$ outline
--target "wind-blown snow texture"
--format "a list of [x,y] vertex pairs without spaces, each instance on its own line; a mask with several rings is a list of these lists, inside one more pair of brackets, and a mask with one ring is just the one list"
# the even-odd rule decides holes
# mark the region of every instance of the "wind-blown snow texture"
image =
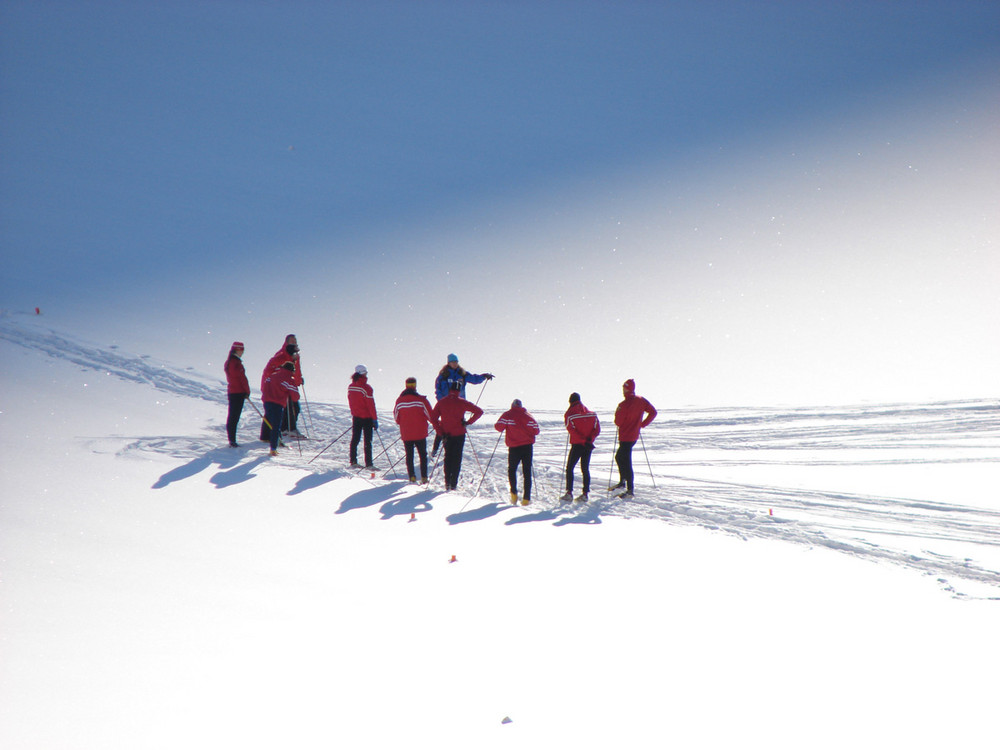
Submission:
[[[468,500],[446,518],[452,526],[507,514],[507,524],[593,524],[605,517],[652,519],[667,524],[698,527],[743,538],[771,539],[807,547],[823,547],[875,563],[889,563],[936,578],[952,595],[1000,598],[1000,517],[994,485],[977,477],[994,476],[1000,457],[1000,402],[961,401],[926,404],[898,404],[827,408],[661,409],[657,420],[646,429],[633,457],[640,489],[633,501],[623,501],[601,490],[618,478],[611,459],[614,430],[611,412],[597,410],[605,428],[593,458],[593,503],[560,505],[566,444],[561,411],[531,409],[542,429],[535,451],[536,501],[528,508],[514,508],[507,503],[506,452],[488,415],[470,431],[459,492]],[[216,379],[142,356],[82,342],[40,325],[22,325],[10,316],[0,319],[0,338],[91,370],[134,382],[147,383],[166,394],[218,403],[222,415],[225,389]],[[119,453],[126,457],[156,454],[181,462],[152,486],[159,489],[219,465],[211,483],[221,488],[244,482],[268,462],[252,449],[236,458],[223,445],[224,419],[213,430],[199,435],[133,437]],[[274,465],[308,471],[287,493],[296,496],[347,475],[345,442],[322,451],[351,425],[350,413],[343,406],[308,402],[303,419],[312,440],[288,448]],[[378,505],[384,519],[428,511],[442,488],[439,470],[427,490],[379,480],[404,478],[398,434],[387,415],[376,439],[376,463],[383,468],[371,491],[348,497],[337,512]],[[912,480],[904,497],[892,490],[895,476],[934,469],[933,480],[914,493]],[[248,405],[241,424],[242,440],[251,444],[259,420]],[[396,394],[377,394],[385,412]]]

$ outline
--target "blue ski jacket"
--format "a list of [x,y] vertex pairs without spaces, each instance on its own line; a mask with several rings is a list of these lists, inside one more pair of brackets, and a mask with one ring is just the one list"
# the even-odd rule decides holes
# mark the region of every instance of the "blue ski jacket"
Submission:
[[466,384],[478,384],[483,382],[488,379],[486,374],[475,374],[466,372],[463,368],[460,367],[453,369],[447,366],[439,373],[435,381],[435,397],[439,401],[446,397],[451,389],[452,383],[457,382],[461,383],[460,396],[465,399],[465,388]]

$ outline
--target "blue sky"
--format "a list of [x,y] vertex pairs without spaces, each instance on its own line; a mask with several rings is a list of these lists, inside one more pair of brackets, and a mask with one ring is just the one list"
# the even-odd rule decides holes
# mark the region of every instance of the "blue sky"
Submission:
[[496,396],[563,401],[564,377],[538,379],[537,370],[573,373],[595,402],[611,403],[624,377],[643,377],[661,402],[727,403],[974,396],[999,375],[981,340],[996,322],[998,303],[983,279],[997,277],[997,121],[1000,9],[995,3],[634,3],[6,2],[0,12],[0,187],[4,309],[33,308],[92,320],[95,334],[191,361],[211,372],[231,338],[248,340],[248,361],[271,354],[285,332],[295,330],[315,363],[316,387],[340,398],[340,376],[365,360],[392,392],[408,373],[428,381],[449,351],[458,350],[470,369],[497,371]]

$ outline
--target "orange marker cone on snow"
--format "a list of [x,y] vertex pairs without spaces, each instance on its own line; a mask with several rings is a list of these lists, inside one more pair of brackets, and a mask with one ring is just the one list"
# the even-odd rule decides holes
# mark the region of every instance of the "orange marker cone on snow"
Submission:
[[456,555],[452,555],[451,559],[448,561],[451,563],[457,562],[457,558]]

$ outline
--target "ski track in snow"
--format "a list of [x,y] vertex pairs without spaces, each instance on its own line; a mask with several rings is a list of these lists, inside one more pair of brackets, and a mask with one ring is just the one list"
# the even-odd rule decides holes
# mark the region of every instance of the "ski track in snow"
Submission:
[[93,344],[87,344],[68,338],[52,330],[40,330],[33,327],[17,325],[8,314],[0,312],[0,338],[27,349],[41,352],[51,357],[68,361],[84,369],[103,372],[129,382],[147,384],[171,394],[220,403],[227,403],[225,386],[220,392],[218,387],[219,379],[195,373],[192,368],[181,371],[146,355],[139,356],[118,352],[116,347],[103,347]]
[[[842,467],[996,464],[1000,459],[1000,401],[955,402],[823,408],[663,409],[634,450],[637,498],[626,502],[603,492],[612,474],[613,425],[610,414],[599,412],[603,430],[592,464],[591,503],[560,505],[566,441],[561,412],[532,410],[543,430],[535,451],[535,489],[530,507],[509,505],[505,446],[497,440],[490,413],[469,433],[459,491],[453,497],[448,522],[455,525],[508,514],[507,523],[593,524],[605,516],[648,519],[676,525],[694,526],[747,539],[773,540],[832,550],[876,563],[890,563],[933,577],[953,596],[1000,599],[1000,570],[934,549],[988,549],[994,560],[1000,557],[1000,510],[939,501],[705,478],[703,474],[759,467]],[[92,451],[127,456],[155,453],[186,462],[165,473],[152,487],[160,488],[216,467],[210,481],[221,489],[251,480],[256,472],[272,465],[309,471],[287,492],[291,497],[346,477],[358,477],[361,488],[344,500],[336,513],[377,506],[385,519],[430,511],[443,490],[439,463],[428,488],[408,485],[395,425],[376,433],[375,456],[381,471],[375,479],[346,468],[347,435],[320,456],[319,452],[351,426],[350,416],[345,406],[310,402],[299,422],[311,427],[312,441],[291,442],[276,461],[260,454],[260,442],[234,450],[224,445],[224,408],[220,408],[216,433],[191,436],[104,437],[86,439]],[[175,395],[225,404],[223,381],[108,347],[85,344],[44,328],[19,325],[8,316],[1,316],[0,338],[89,370],[104,372],[130,382],[143,383]],[[259,422],[251,409],[244,412],[243,430]],[[575,491],[582,487],[578,466]],[[396,481],[388,470],[394,461]]]

